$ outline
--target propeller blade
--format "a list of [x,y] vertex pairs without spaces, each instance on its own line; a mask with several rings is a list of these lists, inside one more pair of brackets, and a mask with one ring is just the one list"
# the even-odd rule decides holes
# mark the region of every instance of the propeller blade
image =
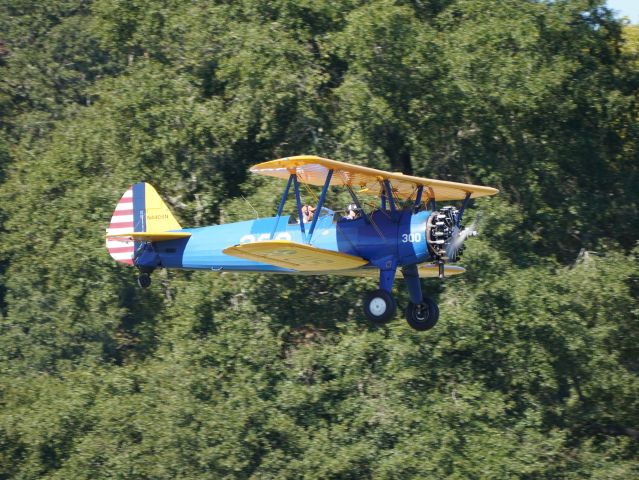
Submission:
[[478,214],[471,224],[467,228],[460,229],[459,225],[455,225],[451,241],[446,248],[446,256],[450,259],[456,259],[458,253],[461,249],[465,241],[468,237],[473,237],[478,235],[476,229],[480,216]]

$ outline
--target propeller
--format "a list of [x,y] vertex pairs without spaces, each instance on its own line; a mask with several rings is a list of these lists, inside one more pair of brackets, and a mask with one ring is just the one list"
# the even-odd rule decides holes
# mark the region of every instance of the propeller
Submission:
[[463,212],[451,206],[446,206],[431,215],[427,223],[426,235],[428,244],[437,262],[439,269],[439,277],[444,279],[446,262],[456,262],[462,254],[465,242],[467,238],[478,235],[476,229],[480,219],[479,213],[474,220],[468,227],[464,228],[461,223]]
[[477,214],[477,216],[469,226],[464,228],[461,225],[461,220],[458,216],[456,224],[453,227],[453,231],[450,239],[445,248],[446,256],[449,260],[454,261],[457,259],[463,248],[463,245],[467,238],[479,235],[476,229],[480,219],[480,214]]

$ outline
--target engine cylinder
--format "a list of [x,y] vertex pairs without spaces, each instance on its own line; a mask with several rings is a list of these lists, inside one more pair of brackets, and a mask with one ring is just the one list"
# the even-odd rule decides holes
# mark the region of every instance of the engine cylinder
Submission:
[[431,252],[437,259],[450,262],[454,262],[458,260],[462,253],[463,249],[463,244],[456,249],[451,248],[454,239],[460,232],[463,228],[459,223],[459,212],[454,206],[446,206],[439,210],[432,213],[428,220],[426,230],[426,236],[429,248]]

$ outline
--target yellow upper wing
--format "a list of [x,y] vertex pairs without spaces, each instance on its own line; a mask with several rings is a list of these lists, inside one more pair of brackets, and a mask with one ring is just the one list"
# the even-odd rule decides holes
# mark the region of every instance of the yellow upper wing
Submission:
[[241,244],[230,247],[222,251],[226,254],[249,260],[256,261],[280,267],[299,271],[316,272],[353,269],[369,263],[362,258],[289,241],[279,240],[257,242]]
[[399,173],[393,173],[318,157],[305,155],[289,157],[257,164],[249,170],[253,173],[285,179],[295,172],[301,181],[314,185],[323,185],[329,170],[334,170],[330,185],[360,187],[356,192],[378,196],[382,193],[382,181],[390,180],[394,195],[404,199],[411,198],[415,193],[418,186],[424,186],[424,198],[434,198],[438,200],[460,200],[465,198],[466,194],[470,193],[472,198],[497,194],[499,190],[489,187],[467,184],[410,176]]

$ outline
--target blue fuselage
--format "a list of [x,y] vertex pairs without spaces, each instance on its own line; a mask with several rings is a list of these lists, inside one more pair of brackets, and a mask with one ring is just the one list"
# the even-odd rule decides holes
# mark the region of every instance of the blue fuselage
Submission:
[[[319,248],[361,257],[369,261],[369,267],[388,268],[419,263],[431,260],[426,240],[426,223],[431,211],[414,212],[410,209],[397,211],[394,218],[391,212],[378,210],[371,213],[370,220],[363,218],[349,220],[335,213],[324,213],[319,217],[310,244]],[[147,246],[135,263],[139,266],[192,269],[203,269],[221,271],[262,271],[288,273],[296,273],[292,270],[238,258],[222,253],[225,248],[238,244],[272,239],[306,243],[298,223],[289,223],[291,217],[283,216],[258,219],[229,224],[181,230],[192,234],[189,238],[160,242]],[[307,235],[311,224],[304,224]]]

